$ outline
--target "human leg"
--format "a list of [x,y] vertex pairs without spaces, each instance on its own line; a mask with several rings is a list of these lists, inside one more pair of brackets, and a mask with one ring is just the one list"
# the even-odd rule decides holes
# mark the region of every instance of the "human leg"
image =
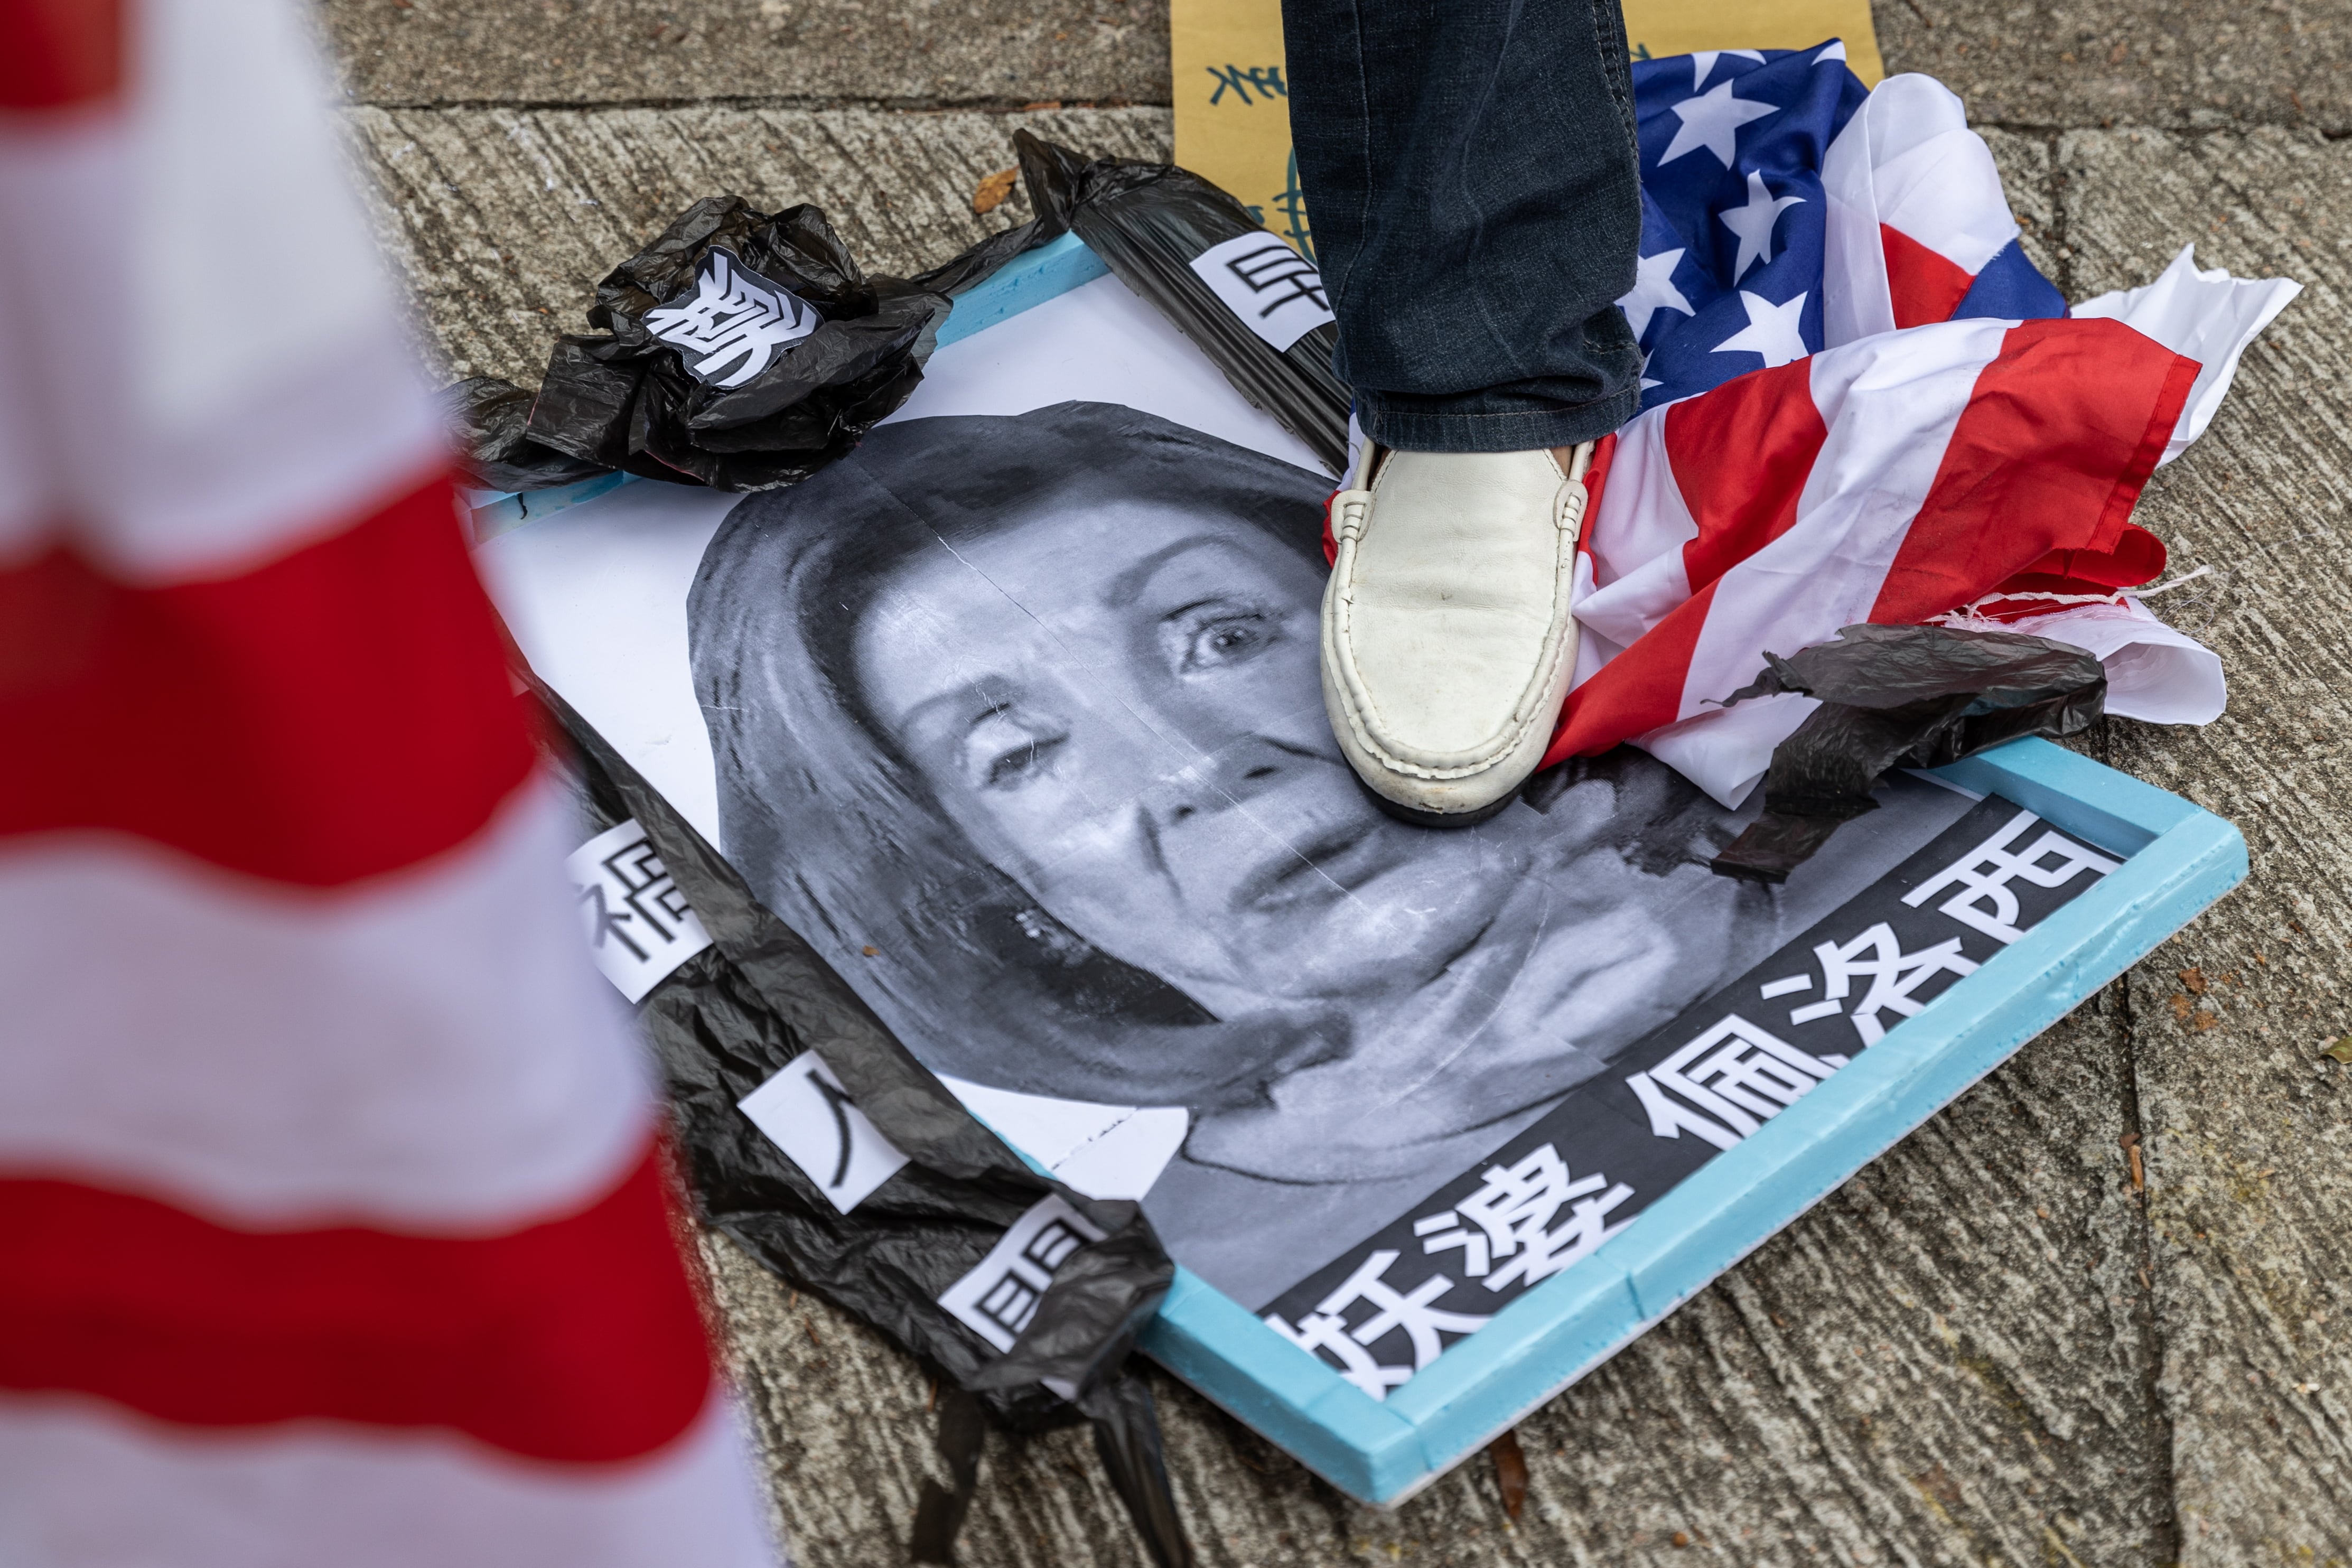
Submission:
[[1631,417],[1637,403],[1640,352],[1614,300],[1633,288],[1641,213],[1627,49],[1617,0],[1284,0],[1293,140],[1318,263],[1339,322],[1338,373],[1354,390],[1364,431],[1381,445],[1413,452],[1524,452],[1591,441]]
[[1321,654],[1324,700],[1339,749],[1375,797],[1396,815],[1433,825],[1471,825],[1505,807],[1545,752],[1574,673],[1576,634],[1568,606],[1591,444],[1635,412],[1641,353],[1615,300],[1633,288],[1641,211],[1629,69],[1618,0],[1284,0],[1294,142],[1318,260],[1339,324],[1338,372],[1351,386],[1369,446],[1331,510],[1338,556],[1324,604]]

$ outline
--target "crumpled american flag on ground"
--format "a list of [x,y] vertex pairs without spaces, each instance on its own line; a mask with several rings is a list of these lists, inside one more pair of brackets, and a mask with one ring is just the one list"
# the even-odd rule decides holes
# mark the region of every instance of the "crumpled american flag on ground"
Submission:
[[2125,593],[2163,574],[2165,546],[2128,520],[2146,479],[2207,427],[2246,345],[2301,287],[2197,269],[2187,247],[2151,285],[2068,308],[2024,254],[1990,154],[1953,94],[1927,77],[1895,76],[1866,93],[1834,41],[1805,51],[1706,51],[1633,66],[1645,215],[1636,287],[1620,302],[1645,353],[1643,411],[1597,454],[1573,603],[1581,631],[1578,675],[1548,762],[1634,742],[1730,805],[1742,800],[1813,702],[1788,695],[1720,707],[1760,671],[1765,650],[1790,655],[1856,621],[1990,624],[2087,647],[2108,664],[2110,712],[2157,721],[2201,723],[2220,715],[2225,693],[2219,658]]

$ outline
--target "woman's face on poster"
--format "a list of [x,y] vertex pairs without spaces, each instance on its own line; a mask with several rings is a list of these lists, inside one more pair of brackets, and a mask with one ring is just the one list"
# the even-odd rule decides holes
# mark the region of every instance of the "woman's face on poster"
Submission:
[[[1113,955],[1165,978],[1223,1017],[1275,999],[1358,998],[1424,984],[1480,940],[1512,889],[1478,830],[1436,833],[1395,823],[1370,807],[1331,741],[1317,678],[1319,573],[1258,529],[1170,506],[1131,503],[1055,512],[967,543],[932,545],[895,570],[856,629],[856,665],[867,706],[963,832],[1060,921]],[[1573,835],[1572,811],[1555,812],[1549,829]]]

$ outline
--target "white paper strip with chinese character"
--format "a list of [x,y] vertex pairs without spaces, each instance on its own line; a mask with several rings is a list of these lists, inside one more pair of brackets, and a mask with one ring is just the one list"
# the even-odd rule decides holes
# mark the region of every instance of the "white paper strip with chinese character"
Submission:
[[1101,1239],[1103,1233],[1058,1196],[1049,1194],[1024,1213],[981,1263],[940,1296],[940,1305],[1001,1351],[1009,1351],[1032,1318],[1055,1271],[1082,1244]]
[[635,1003],[687,959],[710,945],[710,938],[672,880],[642,826],[633,817],[599,835],[567,858],[566,868],[594,963],[629,1002]]
[[1207,248],[1190,264],[1196,274],[1254,332],[1277,351],[1286,351],[1309,330],[1334,321],[1317,267],[1281,239],[1267,232],[1243,235]]
[[724,247],[714,247],[701,260],[692,295],[682,292],[664,306],[647,311],[643,321],[654,337],[679,350],[689,374],[704,383],[728,389],[744,385],[764,373],[778,353],[814,333],[823,321],[815,309],[787,289],[747,267]]
[[813,1051],[804,1053],[739,1102],[739,1109],[816,1184],[838,1211],[847,1214],[909,1161],[854,1104],[832,1072]]

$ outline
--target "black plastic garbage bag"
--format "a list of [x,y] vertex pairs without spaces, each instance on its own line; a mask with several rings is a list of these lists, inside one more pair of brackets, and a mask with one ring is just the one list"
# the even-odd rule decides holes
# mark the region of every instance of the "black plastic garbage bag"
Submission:
[[1836,640],[1784,658],[1767,652],[1768,671],[1725,702],[1788,691],[1818,698],[1822,705],[1776,748],[1764,781],[1765,812],[1711,863],[1719,874],[1776,884],[1820,848],[1842,823],[1876,807],[1869,794],[1891,766],[1939,766],[2025,735],[2061,736],[2079,732],[2102,715],[2106,687],[2104,665],[2086,650],[2026,635],[1956,631],[1938,626],[1861,625],[1844,626]]
[[[1188,1568],[1193,1561],[1170,1492],[1152,1394],[1128,1357],[1173,1279],[1173,1267],[1137,1203],[1094,1200],[1033,1171],[924,1069],[816,952],[755,900],[727,861],[557,695],[534,680],[533,692],[568,733],[590,823],[598,829],[634,816],[713,941],[646,995],[640,1015],[661,1059],[678,1139],[702,1215],[781,1277],[867,1321],[944,1382],[937,1442],[956,1485],[927,1484],[909,1544],[915,1562],[946,1563],[978,1478],[980,1446],[990,1422],[1023,1433],[1090,1421],[1103,1464],[1160,1568]],[[910,1161],[845,1215],[737,1109],[740,1100],[804,1051],[815,1050],[856,1106]],[[1010,1351],[1000,1352],[939,1305],[939,1295],[974,1267],[1029,1208],[1049,1194],[1057,1194],[1105,1234],[1067,1257]]]
[[528,424],[531,439],[588,463],[735,491],[790,484],[845,450],[911,393],[950,300],[918,282],[866,276],[817,207],[803,204],[770,216],[729,195],[698,200],[645,250],[621,263],[599,285],[587,321],[607,334],[564,336],[555,347]]
[[1087,161],[1023,130],[1013,136],[1026,186],[1040,223],[1073,229],[1130,289],[1155,307],[1217,365],[1237,391],[1298,437],[1337,474],[1344,467],[1351,395],[1331,369],[1337,330],[1327,322],[1278,351],[1251,330],[1193,271],[1191,262],[1216,244],[1265,230],[1235,198],[1196,174],[1172,165],[1112,159]]
[[608,466],[589,462],[531,439],[526,432],[534,395],[509,381],[478,376],[452,384],[440,394],[444,416],[466,476],[480,488],[509,492],[530,491],[571,484],[611,471]]

